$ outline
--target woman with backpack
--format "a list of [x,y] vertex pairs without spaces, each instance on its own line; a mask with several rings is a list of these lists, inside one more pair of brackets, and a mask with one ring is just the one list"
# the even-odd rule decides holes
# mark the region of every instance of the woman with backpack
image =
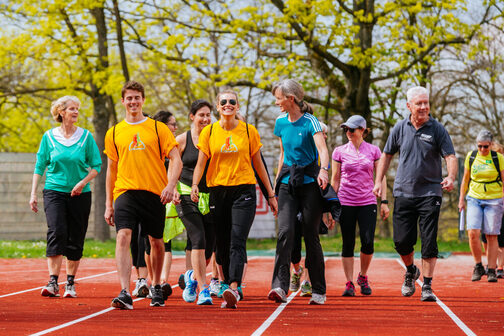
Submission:
[[497,282],[496,271],[496,263],[498,248],[497,238],[500,232],[503,212],[503,186],[502,181],[504,177],[504,158],[501,154],[491,150],[493,135],[487,130],[481,130],[476,139],[478,149],[468,153],[465,160],[463,178],[461,183],[459,201],[459,212],[467,208],[467,228],[469,236],[469,244],[476,264],[472,275],[472,281],[478,281],[486,273],[481,261],[482,253],[480,238],[480,232],[486,235],[488,246],[488,265],[487,282]]

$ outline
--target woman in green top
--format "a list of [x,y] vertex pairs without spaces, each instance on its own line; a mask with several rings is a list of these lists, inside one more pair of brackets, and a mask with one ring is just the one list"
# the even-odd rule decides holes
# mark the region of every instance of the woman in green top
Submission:
[[33,177],[30,204],[32,211],[38,213],[37,188],[41,177],[46,170],[46,178],[43,192],[44,204],[48,228],[46,253],[48,264],[50,279],[47,285],[41,291],[42,296],[59,296],[58,276],[60,272],[63,256],[66,256],[67,280],[64,297],[76,297],[74,280],[82,255],[91,204],[91,191],[89,183],[100,171],[102,162],[98,148],[90,132],[74,125],[78,119],[80,103],[79,98],[72,96],[64,96],[53,102],[51,108],[51,113],[54,119],[62,124],[44,133],[39,149]]
[[476,264],[472,276],[472,281],[478,281],[485,273],[481,260],[482,254],[480,239],[480,232],[486,235],[488,246],[488,271],[487,278],[488,282],[497,282],[496,271],[495,272],[498,247],[497,238],[500,232],[503,213],[503,200],[504,158],[500,153],[491,151],[493,136],[488,130],[481,130],[476,139],[478,150],[467,153],[464,168],[464,175],[461,183],[459,201],[459,212],[467,208],[467,228],[469,236],[469,244]]

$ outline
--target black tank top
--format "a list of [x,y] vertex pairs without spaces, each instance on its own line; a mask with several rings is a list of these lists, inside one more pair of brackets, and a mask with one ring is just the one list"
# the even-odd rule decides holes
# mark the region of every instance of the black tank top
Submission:
[[[197,163],[199,152],[198,148],[196,148],[192,140],[191,131],[189,130],[186,134],[186,146],[181,158],[182,160],[183,166],[181,174],[179,180],[186,185],[191,186],[195,167]],[[203,175],[198,186],[200,192],[208,192],[208,188],[206,184],[206,174],[208,166],[209,160],[208,161],[204,171]]]

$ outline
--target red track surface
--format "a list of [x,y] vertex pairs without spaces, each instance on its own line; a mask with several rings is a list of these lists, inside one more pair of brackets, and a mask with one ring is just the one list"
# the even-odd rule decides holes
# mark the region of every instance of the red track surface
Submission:
[[[373,259],[369,275],[374,295],[365,298],[359,294],[354,298],[340,297],[345,283],[340,258],[329,258],[326,263],[327,301],[323,306],[308,305],[308,298],[295,297],[264,331],[262,335],[441,335],[445,336],[466,334],[437,303],[424,303],[419,300],[420,289],[417,283],[417,291],[413,297],[405,298],[399,293],[405,271],[396,259]],[[134,303],[134,311],[110,310],[49,333],[55,335],[196,335],[204,334],[223,335],[252,335],[275,311],[279,305],[267,300],[273,266],[273,258],[262,257],[250,260],[246,278],[245,301],[239,302],[237,310],[220,309],[221,299],[214,298],[214,306],[201,306],[185,303],[181,297],[181,290],[176,288],[164,307],[149,307],[149,300],[141,300]],[[40,332],[109,309],[111,299],[119,293],[119,287],[116,272],[78,281],[76,286],[79,298],[73,299],[40,297],[40,288],[13,295],[8,294],[31,289],[44,285],[48,278],[45,260],[37,259],[21,260],[0,260],[0,335],[26,335]],[[472,332],[478,335],[504,335],[504,280],[500,279],[498,283],[488,283],[485,278],[479,282],[471,282],[472,261],[470,256],[459,256],[438,260],[433,286],[436,295]],[[86,259],[81,262],[78,278],[86,277],[115,271],[115,261],[110,259]],[[183,269],[184,261],[179,258],[174,260],[171,279],[173,285]],[[63,273],[59,279],[66,279]]]

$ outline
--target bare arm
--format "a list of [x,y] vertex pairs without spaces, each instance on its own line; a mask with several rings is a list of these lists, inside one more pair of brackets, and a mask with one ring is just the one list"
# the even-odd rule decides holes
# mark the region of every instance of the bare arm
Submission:
[[179,145],[178,147],[180,155],[181,157],[185,149],[187,142],[187,132],[184,132],[176,137],[176,140]]
[[[383,175],[382,181],[381,184],[381,191],[380,196],[379,196],[381,201],[387,201],[388,203],[387,196],[387,184],[386,175]],[[381,203],[380,206],[380,215],[382,219],[383,220],[387,219],[389,215],[390,211],[387,203]],[[375,171],[377,171],[378,165],[378,161],[375,161],[374,166]]]
[[168,169],[167,175],[168,179],[168,183],[165,187],[161,193],[160,199],[163,204],[170,202],[174,199],[176,185],[180,175],[182,168],[182,164],[181,157],[179,151],[177,147],[173,147],[168,156],[170,160],[170,163]]
[[331,184],[336,193],[339,191],[340,182],[341,178],[341,163],[334,160],[332,160],[332,171]]
[[454,183],[458,170],[458,163],[455,155],[453,153],[452,155],[448,155],[444,157],[447,166],[448,176],[441,181],[442,189],[447,191],[449,192],[453,190],[454,188]]
[[283,165],[284,157],[284,153],[282,140],[283,139],[279,138],[280,152],[278,160],[277,175],[276,173],[275,181],[277,181],[281,170]]
[[31,195],[29,203],[32,211],[36,213],[38,212],[38,207],[37,190],[41,175],[37,174],[34,174],[33,177],[32,182]]
[[261,158],[261,154],[260,150],[253,155],[252,160],[257,173],[263,184],[266,187],[268,196],[268,200],[267,200],[274,215],[277,216],[278,206],[276,198],[268,177],[267,171]]
[[385,153],[382,153],[381,157],[380,158],[376,169],[375,184],[373,189],[373,193],[374,193],[376,197],[381,197],[382,181],[390,165],[390,163],[393,157],[393,155]]
[[198,186],[203,174],[208,158],[205,153],[200,150],[199,149],[198,159],[197,163],[194,169],[192,184],[191,198],[193,202],[198,202],[199,196],[198,197],[199,191],[199,190]]
[[117,162],[112,160],[109,157],[107,162],[106,185],[106,208],[104,216],[106,221],[110,226],[114,226],[115,222],[114,220],[113,197],[113,191],[117,177]]
[[71,196],[75,196],[81,194],[84,187],[93,179],[98,175],[98,171],[95,169],[90,169],[90,170],[87,176],[76,184],[72,190],[71,192]]
[[[469,185],[470,173],[469,169],[465,168],[464,167],[464,172],[460,187],[459,198],[458,208],[460,212],[466,208],[465,200],[465,196],[467,192]],[[501,171],[501,175],[502,177],[502,173]]]
[[328,171],[327,169],[329,165],[329,157],[325,139],[322,132],[317,132],[313,137],[319,154],[321,167],[325,169],[320,169],[319,175],[317,179],[319,185],[324,189],[326,188],[328,181]]

